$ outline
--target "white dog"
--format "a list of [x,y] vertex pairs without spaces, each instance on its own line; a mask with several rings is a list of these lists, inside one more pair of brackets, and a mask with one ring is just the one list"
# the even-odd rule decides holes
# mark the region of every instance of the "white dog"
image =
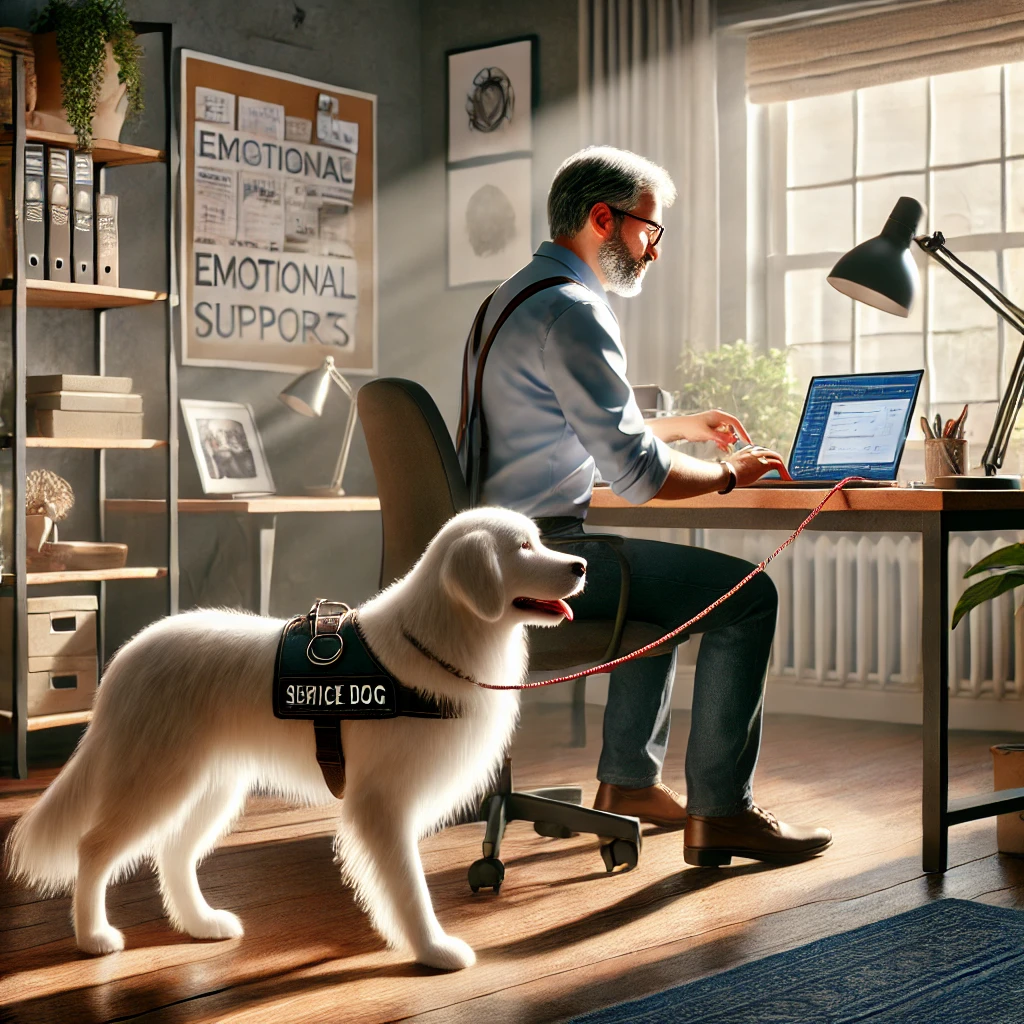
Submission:
[[[73,885],[75,939],[82,950],[98,954],[123,949],[123,934],[109,924],[104,903],[107,885],[147,857],[156,865],[167,915],[175,927],[199,939],[242,936],[242,924],[232,912],[210,908],[199,889],[195,867],[241,811],[247,794],[258,787],[310,805],[333,801],[316,760],[313,723],[274,718],[271,680],[284,621],[221,610],[205,610],[169,617],[146,628],[115,654],[99,688],[92,721],[76,752],[38,804],[17,822],[8,842],[9,871],[52,894]],[[470,966],[476,959],[468,944],[445,933],[434,915],[416,841],[482,796],[500,763],[518,717],[518,693],[480,688],[431,659],[406,638],[406,634],[470,680],[511,685],[523,680],[527,658],[524,625],[554,626],[571,613],[563,600],[583,590],[585,561],[545,548],[532,521],[508,510],[487,508],[460,513],[441,529],[410,573],[356,610],[362,632],[381,664],[406,685],[457,703],[462,716],[447,720],[404,717],[342,723],[347,778],[335,846],[344,873],[379,933],[392,946],[409,949],[420,963],[449,970]]]

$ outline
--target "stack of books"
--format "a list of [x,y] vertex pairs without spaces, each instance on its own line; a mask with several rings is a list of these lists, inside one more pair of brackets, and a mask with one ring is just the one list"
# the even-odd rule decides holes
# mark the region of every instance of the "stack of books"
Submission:
[[132,378],[81,375],[77,374],[53,374],[27,377],[26,386],[27,400],[31,411],[30,428],[35,436],[62,438],[137,439],[143,436],[142,396],[131,393]]

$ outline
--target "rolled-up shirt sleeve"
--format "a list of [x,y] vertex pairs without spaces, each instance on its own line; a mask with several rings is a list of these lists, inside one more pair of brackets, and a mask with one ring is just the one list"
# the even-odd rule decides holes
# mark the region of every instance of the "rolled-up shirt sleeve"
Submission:
[[617,323],[611,311],[601,303],[578,301],[566,309],[549,327],[543,347],[543,360],[547,379],[558,400],[567,421],[615,493],[637,505],[657,495],[669,473],[671,450],[646,427],[625,374],[626,358]]

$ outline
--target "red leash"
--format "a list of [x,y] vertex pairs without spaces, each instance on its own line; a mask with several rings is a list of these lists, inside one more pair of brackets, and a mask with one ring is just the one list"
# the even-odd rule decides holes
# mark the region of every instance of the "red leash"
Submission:
[[848,484],[863,479],[859,477],[847,477],[832,487],[826,496],[810,513],[786,541],[726,593],[702,611],[658,640],[652,642],[637,650],[608,662],[570,674],[546,680],[515,685],[496,685],[477,682],[479,687],[495,690],[519,690],[546,686],[582,678],[594,674],[607,672],[624,663],[643,656],[647,652],[686,631],[694,624],[706,616],[736,593],[754,577],[765,570],[768,564],[790,545],[817,516],[831,498]]

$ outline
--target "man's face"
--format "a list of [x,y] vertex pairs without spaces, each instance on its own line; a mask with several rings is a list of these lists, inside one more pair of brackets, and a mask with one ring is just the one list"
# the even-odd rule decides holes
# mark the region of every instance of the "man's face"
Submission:
[[615,294],[626,297],[634,296],[641,291],[643,278],[650,263],[659,257],[658,250],[649,243],[656,233],[656,229],[646,221],[661,223],[662,209],[660,199],[649,193],[644,193],[629,217],[618,215],[615,233],[601,244],[598,250],[597,257],[607,283],[608,290]]

